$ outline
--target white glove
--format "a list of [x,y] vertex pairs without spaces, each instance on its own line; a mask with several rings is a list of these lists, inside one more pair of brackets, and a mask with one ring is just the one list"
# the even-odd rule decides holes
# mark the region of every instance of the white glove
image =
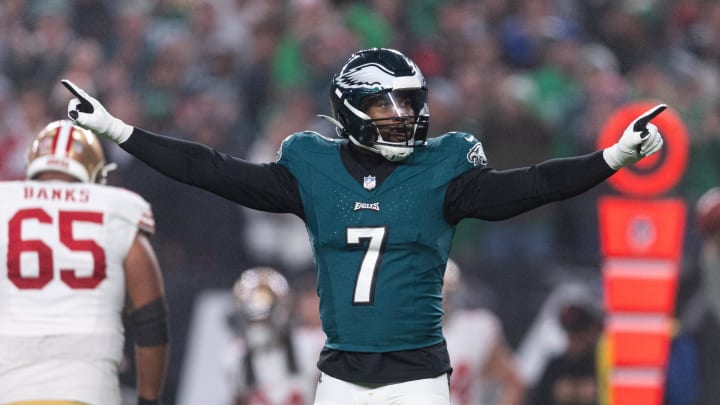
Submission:
[[663,139],[656,126],[649,122],[666,109],[668,105],[660,104],[647,111],[632,122],[625,130],[618,142],[612,146],[607,148],[603,152],[603,156],[608,165],[613,169],[617,170],[627,165],[635,163],[644,157],[649,156],[660,150],[663,144]]
[[68,117],[76,124],[118,144],[125,142],[131,135],[133,131],[133,127],[114,117],[102,106],[99,101],[89,95],[83,90],[67,79],[60,82],[76,97],[69,101],[68,106]]

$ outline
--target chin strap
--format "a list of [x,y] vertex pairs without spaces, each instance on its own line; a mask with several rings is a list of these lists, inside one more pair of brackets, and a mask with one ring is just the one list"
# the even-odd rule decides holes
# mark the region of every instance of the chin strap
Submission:
[[353,137],[349,135],[348,139],[356,146],[362,149],[369,151],[373,153],[380,154],[380,152],[378,149],[362,144]]
[[412,152],[412,147],[409,153],[401,154],[395,153],[387,148],[400,148],[401,146],[380,145],[382,148],[373,147],[362,144],[356,140],[353,136],[351,136],[340,122],[334,118],[324,115],[316,115],[320,118],[325,119],[330,122],[335,126],[339,136],[344,137],[343,134],[347,134],[347,138],[356,146],[374,153],[379,154],[389,161],[401,161],[408,157]]

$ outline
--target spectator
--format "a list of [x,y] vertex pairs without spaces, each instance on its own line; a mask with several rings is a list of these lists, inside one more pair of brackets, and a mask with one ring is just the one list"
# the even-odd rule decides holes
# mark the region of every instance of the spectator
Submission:
[[566,349],[560,354],[550,359],[532,393],[529,405],[597,405],[599,401],[599,387],[597,375],[596,353],[598,342],[603,330],[603,315],[598,302],[592,301],[592,297],[585,297],[567,302],[560,307],[558,316],[560,324],[567,337]]

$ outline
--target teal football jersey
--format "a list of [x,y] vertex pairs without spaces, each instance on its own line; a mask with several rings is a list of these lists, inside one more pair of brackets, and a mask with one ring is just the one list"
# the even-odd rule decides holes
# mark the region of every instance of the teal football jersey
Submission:
[[362,352],[383,352],[413,349],[428,346],[442,342],[442,279],[455,229],[443,219],[443,202],[447,186],[453,178],[484,163],[484,155],[481,144],[471,135],[463,133],[451,133],[429,140],[427,147],[419,148],[378,185],[369,175],[362,185],[348,172],[341,161],[340,140],[325,138],[313,132],[301,132],[287,137],[280,149],[277,161],[289,170],[297,180],[304,208],[305,219],[316,262],[322,324],[327,337],[326,346],[331,349]]

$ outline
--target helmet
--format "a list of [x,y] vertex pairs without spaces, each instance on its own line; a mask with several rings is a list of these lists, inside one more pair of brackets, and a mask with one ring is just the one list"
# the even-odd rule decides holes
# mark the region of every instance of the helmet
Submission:
[[83,182],[104,183],[106,168],[103,150],[97,137],[90,131],[75,125],[69,120],[59,120],[49,124],[35,136],[28,154],[28,164],[26,170],[26,178],[32,179],[42,172],[53,171],[66,173]]
[[[334,119],[330,119],[338,128],[338,134],[351,140],[355,145],[379,154],[391,161],[398,161],[406,158],[413,152],[414,147],[424,145],[426,141],[429,121],[429,111],[427,103],[427,88],[425,79],[416,64],[403,54],[395,50],[383,48],[373,48],[355,52],[347,61],[338,74],[334,76],[330,89],[330,98]],[[395,114],[392,118],[373,119],[366,113],[367,105],[378,100],[383,100],[393,107]],[[397,107],[400,102],[407,103],[412,110],[412,114],[402,114]],[[392,132],[394,140],[384,139],[383,134],[387,137]],[[398,136],[405,139],[397,141]]]
[[289,321],[291,306],[291,291],[285,277],[277,271],[269,267],[256,267],[244,271],[235,283],[232,292],[235,303],[235,312],[234,316],[241,327],[252,323],[263,322],[271,324],[273,327],[281,329],[285,327]]

